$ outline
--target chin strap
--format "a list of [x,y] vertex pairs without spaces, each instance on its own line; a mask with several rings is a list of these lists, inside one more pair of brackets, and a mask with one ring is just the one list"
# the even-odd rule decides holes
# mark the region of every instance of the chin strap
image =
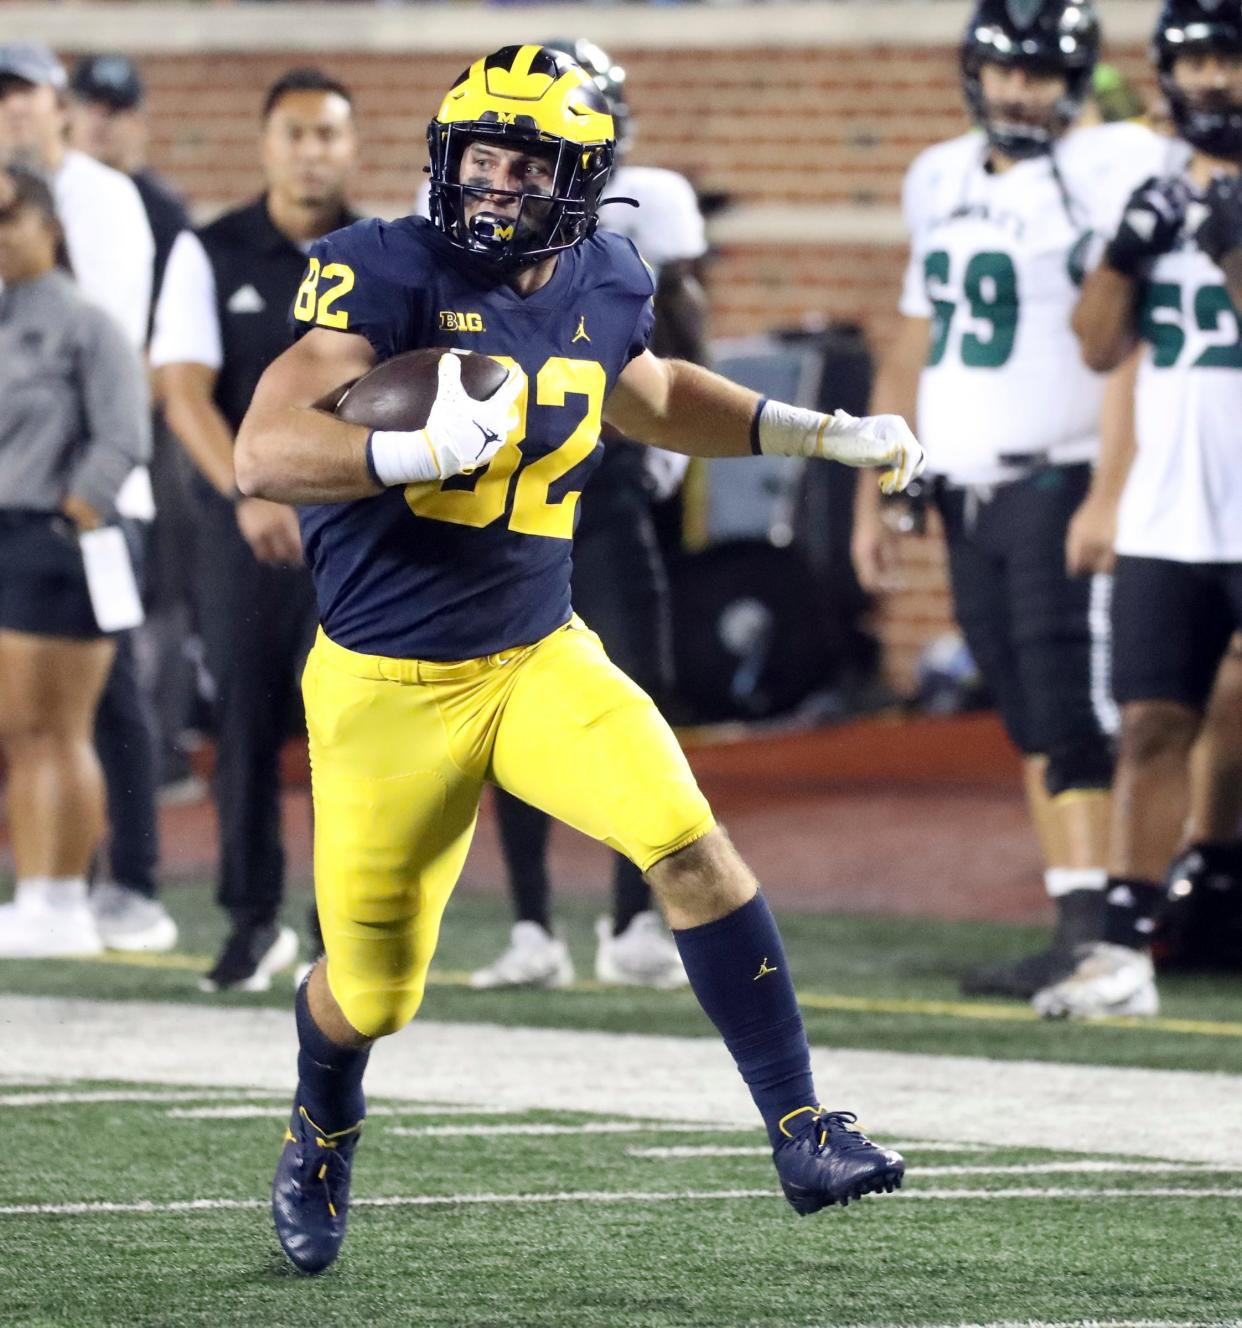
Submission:
[[638,200],[629,197],[621,196],[614,196],[602,199],[597,206],[601,207],[608,204],[618,203],[627,205],[636,208],[640,207]]

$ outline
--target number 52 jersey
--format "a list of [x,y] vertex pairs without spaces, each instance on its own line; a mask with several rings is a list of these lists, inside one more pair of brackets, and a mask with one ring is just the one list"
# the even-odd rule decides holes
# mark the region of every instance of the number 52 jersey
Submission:
[[406,217],[393,222],[361,221],[314,244],[292,314],[297,331],[322,326],[367,337],[380,362],[411,349],[442,347],[483,352],[522,372],[527,384],[519,399],[520,425],[486,467],[439,482],[395,487],[362,501],[306,507],[299,511],[306,556],[313,574],[323,630],[331,640],[355,652],[396,658],[452,661],[485,657],[540,640],[569,620],[572,542],[579,494],[603,454],[599,438],[604,402],[627,363],[647,346],[652,329],[653,276],[629,241],[603,232],[559,255],[554,275],[543,288],[523,298],[492,268],[452,247],[424,218]]
[[912,243],[900,307],[904,315],[931,319],[929,355],[919,383],[917,431],[927,451],[929,470],[960,484],[991,484],[1014,476],[1014,469],[1036,457],[1064,465],[1096,459],[1103,379],[1084,366],[1070,324],[1084,269],[1114,230],[1131,190],[1159,169],[1169,144],[1142,126],[1125,123],[1073,130],[1058,142],[1052,154],[1018,162],[1000,174],[989,170],[984,137],[974,132],[929,148],[915,160],[906,177],[902,203]]

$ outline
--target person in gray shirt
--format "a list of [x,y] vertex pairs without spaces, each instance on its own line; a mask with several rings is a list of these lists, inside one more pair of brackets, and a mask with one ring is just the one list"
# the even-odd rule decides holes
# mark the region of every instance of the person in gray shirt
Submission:
[[15,900],[0,908],[0,957],[38,957],[98,953],[103,947],[87,899],[86,872],[104,830],[104,789],[91,737],[95,710],[112,662],[115,645],[96,624],[77,535],[111,518],[121,486],[134,467],[147,459],[150,444],[145,374],[139,357],[113,319],[82,297],[69,273],[63,235],[49,186],[38,173],[12,166],[0,175],[0,463],[0,741],[8,766],[8,808],[18,880]]

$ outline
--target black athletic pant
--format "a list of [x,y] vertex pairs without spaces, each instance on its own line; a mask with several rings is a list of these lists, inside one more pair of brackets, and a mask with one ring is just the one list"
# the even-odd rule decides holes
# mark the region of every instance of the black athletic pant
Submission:
[[[104,774],[109,832],[107,851],[111,880],[154,898],[159,850],[156,798],[156,725],[151,701],[142,688],[137,662],[134,631],[117,634],[115,658],[95,716],[95,745]],[[144,535],[144,522],[122,521],[140,583]]]
[[[671,625],[667,576],[659,550],[650,502],[640,480],[611,487],[606,473],[594,480],[583,500],[583,513],[574,543],[572,593],[575,610],[600,637],[611,659],[661,704],[671,679]],[[546,814],[497,788],[496,803],[500,833],[518,919],[550,928],[549,886],[546,855],[550,821]],[[638,868],[623,855],[616,855],[613,874],[614,930],[621,932],[635,915],[651,907],[651,892]]]
[[946,534],[955,616],[976,663],[991,691],[1009,736],[1022,753],[1049,756],[1051,793],[1082,787],[1108,787],[1111,770],[1111,743],[1106,730],[1108,633],[1105,603],[1093,604],[1093,578],[1068,576],[1064,560],[1067,526],[1090,486],[1089,465],[1048,466],[989,491],[940,486],[937,499]]
[[275,920],[283,897],[285,864],[280,821],[280,755],[298,703],[300,675],[316,629],[317,613],[308,569],[274,567],[258,562],[240,533],[232,504],[196,483],[203,506],[198,559],[199,613],[208,668],[215,685],[216,765],[214,783],[220,838],[217,900],[239,925],[263,925]]

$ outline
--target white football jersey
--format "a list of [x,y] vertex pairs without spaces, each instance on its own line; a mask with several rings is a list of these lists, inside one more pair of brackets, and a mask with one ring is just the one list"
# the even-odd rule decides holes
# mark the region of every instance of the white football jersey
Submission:
[[1178,248],[1157,260],[1140,292],[1140,330],[1145,346],[1136,395],[1137,452],[1127,479],[1118,516],[1117,552],[1184,562],[1242,562],[1242,330],[1219,268],[1196,246],[1195,204]]
[[963,484],[990,484],[1011,476],[1022,458],[1045,457],[1061,465],[1096,460],[1103,379],[1086,368],[1070,325],[1084,268],[1100,247],[1093,236],[1110,236],[1133,188],[1159,170],[1169,144],[1142,126],[1126,123],[1073,130],[1057,144],[1054,154],[1019,162],[997,175],[986,169],[987,146],[982,134],[971,133],[928,149],[914,163],[906,177],[903,204],[912,244],[900,307],[903,314],[933,320],[929,360],[920,377],[917,432],[927,451],[929,471]]
[[693,188],[683,175],[658,167],[622,165],[614,169],[603,196],[634,198],[640,205],[636,208],[619,202],[602,207],[599,214],[602,226],[631,240],[648,263],[657,270],[669,263],[697,259],[708,250],[705,226]]

